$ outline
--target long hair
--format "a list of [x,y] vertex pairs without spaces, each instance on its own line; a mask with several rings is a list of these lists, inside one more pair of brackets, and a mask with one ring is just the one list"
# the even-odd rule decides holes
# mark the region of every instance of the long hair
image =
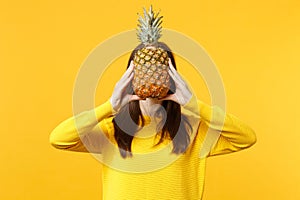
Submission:
[[[166,139],[171,139],[173,144],[173,148],[172,153],[179,154],[184,153],[189,145],[190,141],[190,137],[189,132],[191,132],[192,128],[186,117],[181,112],[181,108],[180,104],[170,100],[163,100],[162,105],[166,112],[166,119],[161,121],[165,124],[159,124],[162,128],[159,134],[158,132],[156,136],[160,136],[158,143],[156,145],[160,144]],[[139,129],[145,125],[145,120],[143,116],[139,104],[139,100],[130,102],[121,108],[119,112],[115,115],[112,121],[114,126],[114,137],[118,145],[120,153],[123,158],[130,157],[132,156],[131,145],[135,134]],[[175,69],[177,69],[174,57],[172,52],[168,46],[164,43],[160,42],[159,41],[158,46],[167,51],[169,57]],[[144,45],[140,44],[133,50],[128,61],[127,70],[130,64],[130,63],[134,58],[135,53],[140,49],[144,47]],[[171,94],[175,93],[176,89],[174,81],[170,77],[170,88],[167,94]],[[129,94],[134,94],[132,87],[132,83],[130,83],[128,87],[126,92]]]

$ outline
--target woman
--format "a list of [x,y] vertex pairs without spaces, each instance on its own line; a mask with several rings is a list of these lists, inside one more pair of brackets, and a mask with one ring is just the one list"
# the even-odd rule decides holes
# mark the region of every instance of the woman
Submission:
[[[197,99],[192,93],[185,82],[177,72],[174,57],[170,49],[163,43],[158,43],[164,50],[168,51],[171,82],[171,86],[167,97],[161,99],[151,98],[141,99],[133,93],[131,85],[134,73],[132,60],[134,53],[144,45],[139,45],[132,53],[129,59],[127,70],[116,85],[111,98],[101,105],[92,110],[83,112],[64,121],[55,128],[50,135],[50,143],[57,148],[71,151],[95,153],[100,155],[103,163],[103,199],[112,200],[129,199],[155,199],[166,200],[201,199],[203,192],[206,159],[211,156],[219,155],[238,151],[252,146],[256,141],[256,136],[252,129],[233,115],[224,113],[218,106],[210,106]],[[213,112],[217,114],[217,118],[212,117]],[[92,118],[96,115],[97,121]]]

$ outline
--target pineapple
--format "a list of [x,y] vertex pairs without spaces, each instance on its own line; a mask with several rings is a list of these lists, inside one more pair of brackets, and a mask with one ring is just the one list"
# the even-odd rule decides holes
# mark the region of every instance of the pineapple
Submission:
[[139,22],[138,27],[137,34],[139,41],[145,46],[141,49],[137,50],[134,56],[134,76],[132,84],[134,92],[140,97],[144,99],[149,97],[154,98],[162,98],[166,96],[169,90],[170,86],[170,78],[168,72],[168,62],[169,58],[166,50],[162,49],[158,44],[158,41],[161,36],[161,22],[162,16],[158,16],[159,12],[155,14],[154,13],[151,5],[148,13],[144,8],[144,19],[139,15]]

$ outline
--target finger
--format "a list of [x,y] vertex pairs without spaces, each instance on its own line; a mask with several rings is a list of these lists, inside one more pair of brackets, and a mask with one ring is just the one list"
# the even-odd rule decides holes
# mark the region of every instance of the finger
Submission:
[[174,66],[173,67],[173,63],[172,63],[170,58],[169,57],[169,63],[168,61],[169,65],[169,66],[171,70],[171,71],[176,72],[176,70]]
[[137,95],[130,95],[131,97],[130,96],[130,101],[140,100],[144,100],[142,98]]
[[177,82],[177,76],[176,78],[174,74],[170,69],[168,69],[168,73],[170,76],[174,81],[177,86],[178,82],[177,84],[178,80]]
[[176,95],[176,92],[175,94],[171,94],[162,99],[161,100],[161,101],[166,100],[174,101],[175,102],[181,105],[182,105],[182,96],[181,98]]
[[128,78],[133,71],[134,67],[134,64],[132,60],[130,63],[130,65],[121,78],[121,79],[125,79]]
[[130,95],[128,94],[124,96],[122,101],[123,103],[124,105],[124,103],[127,104],[132,101],[141,100],[143,100],[141,98],[136,95]]
[[115,88],[116,91],[123,92],[127,89],[126,88],[132,80],[134,76],[133,72],[132,74],[131,72],[130,76],[125,79],[126,78],[124,78],[120,80],[119,81],[116,85]]
[[174,94],[170,94],[168,95],[163,98],[159,99],[159,101],[169,100],[176,101],[176,96]]
[[134,76],[134,72],[133,71],[129,71],[130,70],[126,71],[126,73],[120,78],[122,79],[120,79],[118,84],[121,85],[125,85],[123,84],[128,85],[129,82],[132,81],[132,80]]
[[186,86],[186,82],[184,80],[176,70],[175,71],[171,71],[169,68],[169,73],[171,77],[172,77],[175,82],[176,83],[182,86]]
[[120,86],[124,85],[122,86],[127,86],[132,80],[134,76],[134,74],[132,71],[129,76],[121,83],[124,83]]
[[175,82],[175,78],[176,80],[175,74],[170,70],[172,69],[168,69],[168,73]]
[[127,70],[127,71],[132,72],[134,69],[134,62],[131,60],[130,64]]
[[130,69],[132,70],[134,66],[134,64],[133,60],[131,60],[129,68]]
[[178,72],[174,67],[172,63],[170,57],[169,59],[169,64],[170,68],[169,66],[170,71],[174,74],[174,77],[175,75],[178,79],[178,81],[183,81],[182,83],[184,83],[183,79],[182,78]]
[[173,64],[172,63],[170,58],[169,57],[168,62],[169,66],[173,68],[174,68]]
[[180,77],[177,76],[174,72],[169,69],[168,72],[172,79],[174,80],[175,84],[181,84],[182,85],[183,84],[180,78]]

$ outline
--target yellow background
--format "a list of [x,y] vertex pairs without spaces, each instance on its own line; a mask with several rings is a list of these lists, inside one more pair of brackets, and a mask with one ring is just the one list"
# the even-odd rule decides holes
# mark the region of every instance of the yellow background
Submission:
[[[97,45],[116,34],[136,27],[137,12],[141,12],[143,5],[147,7],[152,3],[156,10],[160,9],[164,19],[163,26],[178,31],[191,37],[204,47],[216,64],[223,79],[227,100],[227,111],[237,116],[251,126],[257,133],[258,141],[252,148],[236,153],[208,159],[204,200],[256,200],[260,199],[285,200],[300,199],[300,152],[299,137],[300,105],[299,82],[300,18],[300,2],[296,0],[261,1],[255,0],[239,1],[235,0],[219,1],[172,1],[168,0],[154,1],[119,1],[115,0],[105,1],[37,1],[0,1],[0,92],[1,132],[0,199],[6,200],[59,199],[101,199],[101,180],[100,165],[90,154],[62,151],[52,148],[48,142],[49,134],[58,123],[72,115],[72,92],[75,79],[81,64],[88,55]],[[104,92],[102,86],[97,89],[96,105],[109,97],[115,82],[120,76],[125,67],[126,58],[121,57],[117,62],[119,68],[115,68],[116,73]],[[209,97],[203,86],[203,94],[200,87],[198,93],[208,103]],[[184,61],[178,58],[178,68],[184,75]]]

